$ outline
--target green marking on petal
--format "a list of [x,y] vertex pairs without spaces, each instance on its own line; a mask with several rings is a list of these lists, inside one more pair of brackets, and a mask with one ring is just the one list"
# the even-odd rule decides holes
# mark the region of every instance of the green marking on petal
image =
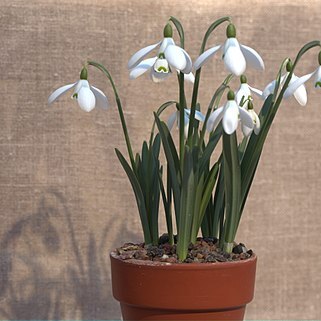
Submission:
[[315,88],[320,87],[321,89],[321,81],[319,81],[315,83]]
[[157,68],[157,72],[161,72],[168,73],[168,69],[167,69],[163,66],[161,66]]
[[318,57],[318,61],[320,66],[321,66],[321,52],[320,50]]
[[72,97],[72,99],[78,99],[78,93],[74,93]]

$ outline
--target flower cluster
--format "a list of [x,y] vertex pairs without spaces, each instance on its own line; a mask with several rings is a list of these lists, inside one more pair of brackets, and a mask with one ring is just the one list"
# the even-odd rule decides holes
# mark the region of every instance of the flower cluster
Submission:
[[[178,75],[179,95],[178,101],[169,101],[160,106],[154,114],[154,122],[149,141],[143,143],[141,154],[133,152],[120,98],[110,73],[103,65],[89,60],[80,73],[80,80],[62,87],[53,92],[48,99],[49,104],[55,101],[65,93],[73,90],[72,95],[82,109],[88,112],[97,106],[106,109],[108,105],[107,97],[101,90],[89,84],[87,68],[93,66],[102,71],[112,85],[128,152],[129,163],[117,148],[116,154],[128,177],[134,191],[141,220],[145,243],[157,245],[159,240],[158,225],[159,202],[163,200],[169,243],[177,242],[177,253],[180,261],[186,260],[189,243],[195,243],[201,229],[204,237],[217,237],[222,250],[231,254],[236,233],[245,204],[269,130],[283,98],[293,96],[301,106],[307,105],[307,94],[305,83],[314,77],[314,87],[321,87],[321,51],[318,57],[319,66],[312,72],[301,77],[293,74],[297,63],[306,52],[315,47],[321,47],[320,41],[313,41],[302,47],[293,63],[289,58],[285,59],[276,78],[261,90],[250,85],[245,74],[247,66],[264,71],[264,63],[259,53],[252,48],[239,43],[236,37],[236,29],[229,17],[224,17],[212,23],[205,34],[199,56],[194,63],[184,48],[184,33],[182,25],[176,18],[171,17],[165,27],[162,40],[139,50],[128,60],[129,78],[135,79],[144,74],[149,73],[151,80],[156,83],[162,83],[173,73]],[[206,115],[202,114],[198,98],[201,69],[217,52],[221,52],[222,59],[229,74],[214,94],[207,109]],[[225,44],[216,45],[206,50],[207,40],[217,27],[227,21]],[[161,113],[172,104],[176,108],[166,123],[160,120]],[[190,106],[185,94],[185,81],[193,83],[193,92]],[[211,159],[220,139],[222,142],[222,152],[215,163]],[[176,124],[179,129],[179,142],[177,147],[170,131]],[[241,80],[238,90],[232,90],[230,82],[234,76]],[[171,24],[175,25],[180,37],[180,46],[175,43]],[[165,153],[166,165],[159,158],[161,144]],[[259,114],[255,112],[254,105],[261,100],[263,104]],[[243,135],[242,141],[238,143],[239,136],[235,133],[240,124]],[[221,103],[224,91],[228,91],[226,103]],[[174,237],[173,221],[176,223],[177,238]],[[159,132],[154,134],[155,125]],[[205,137],[206,129],[210,134]]]

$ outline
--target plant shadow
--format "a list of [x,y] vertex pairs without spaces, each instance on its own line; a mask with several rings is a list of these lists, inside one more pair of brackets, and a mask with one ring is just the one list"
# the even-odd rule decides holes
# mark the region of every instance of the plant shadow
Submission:
[[[98,237],[96,232],[76,233],[71,214],[68,209],[66,200],[60,192],[51,189],[41,198],[37,211],[14,223],[0,240],[0,319],[13,320],[60,320],[67,319],[90,320],[97,320],[120,319],[119,308],[112,296],[110,277],[108,252],[119,242],[113,231],[120,228],[132,239],[137,239],[137,236],[128,231],[124,223],[120,223],[116,218],[110,217],[105,227]],[[113,239],[109,238],[113,234]]]

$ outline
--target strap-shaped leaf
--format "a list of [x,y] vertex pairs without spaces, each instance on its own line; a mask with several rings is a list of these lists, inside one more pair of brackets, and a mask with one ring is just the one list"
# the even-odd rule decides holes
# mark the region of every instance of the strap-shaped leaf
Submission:
[[241,191],[241,170],[238,155],[238,149],[237,142],[236,133],[229,135],[224,132],[223,135],[223,151],[224,167],[225,203],[226,213],[225,236],[225,243],[233,243],[235,236],[235,227],[239,220],[239,211]]
[[154,113],[155,120],[159,131],[162,142],[163,147],[168,164],[173,192],[174,200],[175,213],[178,219],[180,212],[180,186],[179,181],[181,176],[180,173],[180,167],[176,150],[169,131],[165,123],[160,120],[158,116]]
[[148,219],[146,209],[145,207],[144,196],[136,176],[135,175],[124,157],[118,149],[115,149],[116,153],[117,156],[127,175],[132,186],[135,195],[138,208],[142,224],[143,231],[145,243],[147,244],[151,244],[152,242],[151,234],[150,232]]
[[199,211],[199,223],[198,221],[199,226],[200,226],[204,216],[207,207],[209,202],[212,195],[212,192],[216,182],[218,174],[219,168],[219,164],[217,161],[212,168],[209,174],[208,178],[205,183],[203,194]]
[[191,240],[191,230],[193,218],[194,210],[196,186],[194,168],[192,151],[186,145],[185,152],[184,165],[182,178],[183,178],[181,194],[180,205],[180,210],[178,232],[177,253],[180,260],[184,260],[186,258],[189,244]]

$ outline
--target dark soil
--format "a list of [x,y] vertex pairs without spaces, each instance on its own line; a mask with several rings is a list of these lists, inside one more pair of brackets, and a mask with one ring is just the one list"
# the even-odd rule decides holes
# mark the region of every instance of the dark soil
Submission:
[[168,243],[168,239],[165,234],[160,239],[158,246],[146,245],[143,243],[138,244],[130,243],[126,243],[115,251],[118,257],[123,260],[128,260],[133,259],[138,260],[171,263],[210,263],[217,262],[240,261],[251,257],[253,253],[252,250],[247,249],[244,244],[240,243],[235,245],[231,254],[223,252],[218,246],[218,240],[215,238],[198,238],[196,243],[189,246],[187,258],[182,262],[179,261],[176,252],[176,244],[172,245]]

